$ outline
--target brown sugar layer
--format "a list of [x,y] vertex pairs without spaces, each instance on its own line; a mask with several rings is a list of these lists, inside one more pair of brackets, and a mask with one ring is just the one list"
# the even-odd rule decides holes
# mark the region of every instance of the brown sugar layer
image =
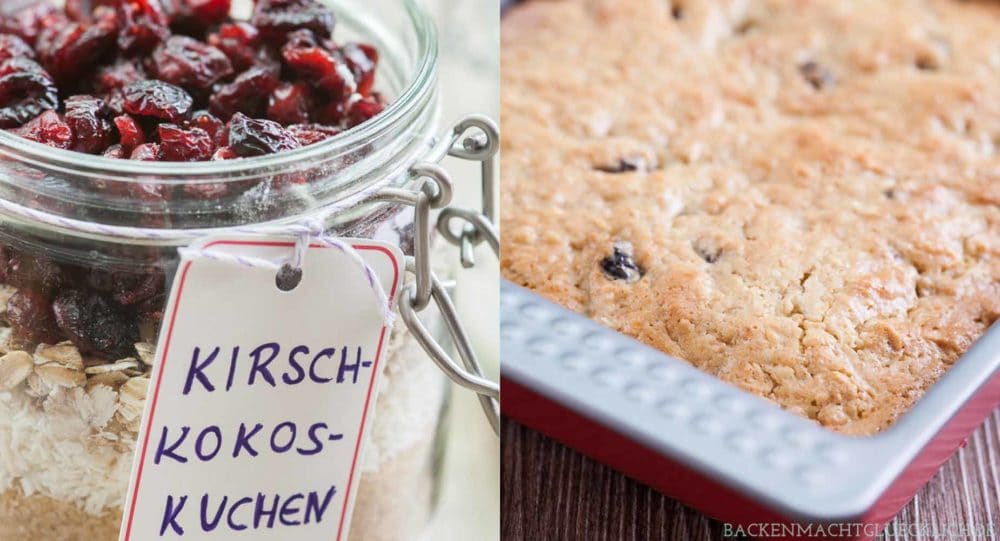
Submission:
[[989,1],[920,0],[823,1],[813,0],[723,1],[531,1],[512,10],[503,23],[503,267],[506,278],[830,428],[848,434],[872,434],[887,427],[925,392],[1000,315],[1000,3]]

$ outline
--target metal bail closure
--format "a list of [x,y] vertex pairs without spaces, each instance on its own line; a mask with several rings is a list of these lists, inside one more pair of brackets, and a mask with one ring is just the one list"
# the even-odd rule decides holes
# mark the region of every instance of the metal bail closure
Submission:
[[[499,252],[499,237],[494,223],[495,211],[496,155],[499,149],[499,131],[493,121],[481,115],[473,115],[462,120],[434,146],[427,161],[413,166],[410,171],[410,179],[423,181],[418,191],[389,188],[383,190],[375,198],[411,205],[415,208],[414,257],[407,257],[407,269],[415,278],[404,285],[398,300],[398,307],[401,318],[427,354],[448,377],[458,385],[477,393],[482,408],[494,432],[499,436],[500,422],[500,384],[484,377],[479,361],[448,293],[432,270],[430,211],[440,210],[436,228],[446,240],[460,248],[460,260],[465,268],[475,266],[473,251],[477,245],[486,242],[497,256]],[[452,194],[452,182],[449,175],[438,163],[447,156],[481,162],[482,210],[448,207]],[[461,360],[461,364],[455,361],[428,330],[417,315],[432,303],[436,305]],[[451,224],[456,220],[461,222],[459,231],[452,231]]]

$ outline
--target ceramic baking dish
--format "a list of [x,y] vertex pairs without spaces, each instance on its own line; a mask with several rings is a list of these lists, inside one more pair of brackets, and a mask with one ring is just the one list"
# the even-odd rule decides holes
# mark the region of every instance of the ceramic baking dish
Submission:
[[919,401],[890,428],[872,437],[845,436],[828,430],[667,355],[550,302],[507,281],[502,284],[501,315],[503,414],[554,438],[717,519],[778,535],[768,538],[865,540],[874,538],[886,523],[902,508],[1000,402],[1000,324],[994,325]]

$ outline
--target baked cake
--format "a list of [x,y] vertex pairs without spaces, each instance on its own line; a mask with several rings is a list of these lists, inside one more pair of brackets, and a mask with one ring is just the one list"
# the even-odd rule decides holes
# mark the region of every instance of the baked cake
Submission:
[[503,267],[506,278],[838,432],[865,435],[885,429],[923,394],[1000,315],[1000,1],[880,0],[850,2],[810,0],[730,1],[531,1],[510,10],[503,24],[502,62],[503,182]]

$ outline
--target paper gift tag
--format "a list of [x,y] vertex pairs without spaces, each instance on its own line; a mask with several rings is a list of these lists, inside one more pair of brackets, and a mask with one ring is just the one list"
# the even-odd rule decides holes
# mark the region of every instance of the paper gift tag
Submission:
[[[275,271],[201,258],[181,260],[174,282],[159,340],[126,503],[120,540],[149,541],[158,539],[315,541],[347,539],[365,431],[371,419],[388,333],[375,294],[361,266],[337,249],[314,244],[306,253],[301,283],[291,291],[280,291],[275,283]],[[403,258],[397,247],[369,240],[347,240],[374,271],[391,302],[402,282]],[[195,246],[213,251],[274,260],[289,256],[295,244],[286,238],[209,238]]]

